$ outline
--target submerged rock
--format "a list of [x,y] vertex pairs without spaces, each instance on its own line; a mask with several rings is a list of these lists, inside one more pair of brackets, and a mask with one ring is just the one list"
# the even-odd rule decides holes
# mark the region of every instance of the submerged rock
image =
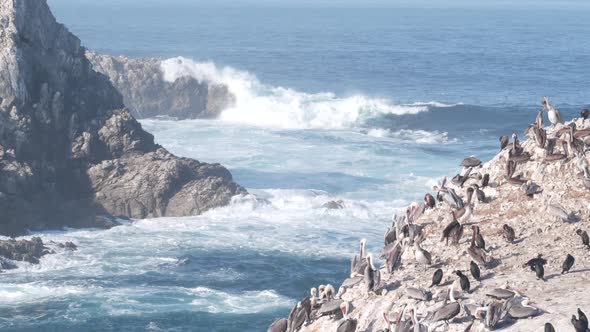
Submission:
[[[24,261],[35,264],[39,263],[39,258],[48,253],[50,253],[44,245],[40,237],[34,237],[30,240],[17,240],[13,239],[7,240],[0,240],[0,256],[4,257],[4,258],[16,261]],[[2,264],[4,269],[4,264]]]
[[346,206],[344,206],[344,201],[342,200],[337,200],[333,201],[330,201],[323,204],[323,207],[327,209],[342,209]]
[[64,226],[83,227],[110,227],[117,225],[95,217],[100,216],[120,215],[133,218],[144,218],[150,216],[180,216],[198,214],[210,208],[228,204],[234,195],[246,192],[234,182],[230,173],[221,165],[203,163],[189,159],[176,157],[154,142],[153,136],[145,131],[124,105],[122,96],[105,76],[94,71],[79,40],[62,25],[56,22],[45,0],[0,0],[0,77],[0,234],[13,235],[29,230],[60,228]]

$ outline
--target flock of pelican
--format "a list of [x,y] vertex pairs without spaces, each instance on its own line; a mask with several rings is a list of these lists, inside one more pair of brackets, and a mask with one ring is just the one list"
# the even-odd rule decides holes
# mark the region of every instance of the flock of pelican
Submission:
[[[406,210],[404,216],[393,215],[391,226],[384,233],[384,244],[378,256],[384,263],[376,269],[373,255],[367,252],[365,238],[359,242],[359,253],[352,258],[349,277],[342,284],[337,293],[332,285],[321,285],[310,290],[310,294],[293,307],[288,317],[274,320],[267,332],[294,332],[323,316],[334,320],[334,329],[338,332],[357,332],[358,321],[348,316],[353,309],[352,303],[343,300],[342,295],[349,289],[358,287],[369,296],[382,296],[391,290],[392,279],[404,261],[409,260],[427,268],[435,268],[429,288],[407,287],[403,290],[403,296],[418,302],[435,300],[435,304],[420,313],[416,305],[403,305],[395,312],[383,310],[383,318],[386,328],[379,332],[426,331],[458,322],[470,322],[465,331],[470,331],[475,321],[480,321],[486,329],[499,328],[513,321],[543,314],[544,310],[531,304],[529,298],[521,292],[508,286],[484,290],[487,299],[485,303],[469,303],[463,300],[464,295],[479,291],[471,287],[470,277],[479,282],[482,278],[481,268],[493,269],[500,263],[492,254],[478,225],[470,222],[474,209],[474,199],[483,204],[490,202],[483,191],[490,183],[490,175],[473,172],[481,167],[481,161],[473,156],[462,161],[463,172],[452,178],[450,187],[445,177],[438,185],[432,187],[437,197],[427,193],[422,204],[412,203]],[[573,161],[580,171],[578,175],[586,188],[590,190],[590,172],[586,155],[590,148],[590,128],[577,130],[575,122],[562,126],[561,114],[544,97],[541,102],[543,107],[537,115],[535,122],[528,127],[525,133],[538,147],[546,150],[544,164],[560,160],[567,162]],[[424,224],[417,224],[417,219],[429,210],[437,209],[448,205],[450,222],[445,226],[440,237],[441,246],[450,246],[448,250],[452,250],[462,240],[466,225],[471,234],[471,241],[466,253],[470,256],[469,275],[460,270],[446,271],[455,278],[448,286],[442,283],[445,272],[442,268],[444,263],[433,265],[433,255],[422,247],[422,242],[430,235]],[[517,167],[531,160],[531,154],[520,145],[517,134],[512,134],[512,143],[507,136],[500,137],[500,150],[508,150],[505,179],[507,183],[521,187],[524,195],[530,197],[542,193],[542,187],[528,179],[515,175]],[[523,267],[532,271],[540,282],[545,281],[544,272],[547,260],[540,254],[526,262]],[[576,332],[590,332],[586,315],[579,307],[576,315],[572,316],[571,323]],[[548,212],[564,221],[570,221],[573,216],[550,202],[547,207]],[[504,238],[509,246],[516,241],[516,231],[505,223],[502,228]],[[568,273],[575,263],[575,258],[568,253],[561,267],[561,274]],[[576,232],[586,248],[590,249],[588,233],[578,228]],[[544,129],[543,122],[543,113],[547,113],[552,129]],[[580,116],[585,122],[590,112],[586,108],[580,112]],[[551,322],[547,322],[543,331],[556,331]],[[463,198],[457,191],[464,190]],[[411,247],[413,255],[406,254]]]

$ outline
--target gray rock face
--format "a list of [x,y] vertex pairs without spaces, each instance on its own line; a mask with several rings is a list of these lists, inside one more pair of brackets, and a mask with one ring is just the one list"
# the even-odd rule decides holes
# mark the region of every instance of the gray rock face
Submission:
[[194,118],[215,118],[225,109],[235,104],[235,98],[225,85],[206,82],[200,82],[190,77],[182,77],[171,83],[164,80],[160,65],[162,60],[153,58],[139,59],[132,59],[122,56],[114,56],[98,54],[93,52],[86,52],[87,56],[95,70],[107,76],[115,87],[122,93],[125,105],[129,107],[133,116],[137,118],[145,118],[160,115],[167,115],[181,119]]
[[227,204],[233,196],[246,191],[234,182],[231,175],[223,166],[176,157],[154,142],[153,136],[145,131],[124,106],[122,96],[105,76],[94,71],[79,40],[62,25],[56,22],[47,5],[46,0],[0,0],[0,212],[0,234],[18,234],[29,228],[33,230],[71,226],[95,226],[106,227],[111,224],[110,219],[96,216],[120,215],[136,218],[151,216],[176,216],[200,213],[210,208]]

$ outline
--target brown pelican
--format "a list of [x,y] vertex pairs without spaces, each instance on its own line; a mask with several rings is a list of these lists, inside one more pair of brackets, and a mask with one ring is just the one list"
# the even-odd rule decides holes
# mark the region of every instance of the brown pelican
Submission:
[[492,297],[496,299],[507,299],[511,298],[515,296],[521,296],[518,292],[511,290],[503,288],[493,288],[495,289],[488,290],[485,295]]
[[446,182],[446,177],[444,177],[441,182],[440,186],[433,186],[433,190],[437,192],[437,197],[440,202],[444,201],[452,207],[459,209],[463,208],[464,204],[462,199],[458,196],[452,188],[448,188],[445,186]]
[[506,224],[504,224],[503,227],[503,231],[504,237],[508,242],[513,243],[515,239],[515,232],[513,228]]
[[582,109],[580,112],[580,115],[584,122],[587,118],[588,118],[590,114],[590,110],[586,109]]
[[590,241],[588,233],[585,231],[581,231],[583,230],[579,229],[575,231],[577,235],[581,236],[583,245],[590,249]]
[[428,328],[419,321],[418,321],[416,313],[416,309],[412,308],[410,310],[411,319],[413,326],[412,331],[415,332],[428,332]]
[[528,318],[534,316],[539,313],[539,309],[533,306],[529,305],[529,301],[528,298],[513,298],[507,302],[506,306],[509,310],[508,311],[508,315],[513,318],[518,319]]
[[396,241],[395,243],[391,244],[384,248],[381,253],[380,258],[385,259],[385,264],[387,272],[391,274],[400,267],[401,263],[401,257],[407,246],[408,239],[403,239],[403,241]]
[[431,254],[427,251],[422,248],[421,249],[420,243],[421,245],[422,240],[418,241],[414,241],[415,256],[416,260],[419,264],[430,265],[431,265],[432,258],[431,260]]
[[[441,241],[446,239],[446,243],[448,246],[448,241],[452,236],[454,242],[455,238],[456,239],[461,239],[460,238],[463,232],[463,227],[457,220],[455,216],[455,212],[451,210],[452,220],[448,225],[447,225],[443,231],[443,235],[442,236]],[[457,243],[452,243],[457,245],[458,241],[458,240],[457,241]]]
[[390,227],[392,228],[387,228],[385,233],[384,236],[384,246],[386,246],[390,244],[390,243],[394,243],[397,239],[397,236],[395,227]]
[[575,258],[570,254],[569,253],[566,257],[566,258],[562,265],[562,270],[561,274],[563,274],[569,271],[574,264],[575,260]]
[[460,283],[462,291],[469,293],[470,291],[470,283],[468,277],[464,275],[461,271],[457,270],[453,272],[460,278]]
[[285,318],[279,318],[281,319],[276,319],[269,327],[267,330],[267,332],[286,332],[287,330],[287,319]]
[[554,198],[555,197],[551,197],[548,202],[546,207],[546,211],[551,215],[559,219],[564,222],[572,220],[572,216],[565,211],[562,207],[556,204],[552,203]]
[[506,313],[501,302],[495,301],[490,304],[484,307],[477,308],[475,311],[475,316],[480,318],[479,313],[483,311],[485,312],[485,317],[483,322],[485,327],[492,329],[494,329],[499,322],[503,319]]
[[476,167],[480,165],[481,165],[481,161],[477,158],[473,156],[472,156],[464,159],[460,165],[460,166],[468,168],[471,167]]
[[340,308],[342,312],[343,316],[342,320],[339,322],[336,331],[339,332],[352,332],[356,331],[357,324],[357,320],[349,317],[350,303],[348,302],[344,302],[340,304]]
[[481,275],[480,270],[477,264],[473,261],[471,261],[470,264],[470,271],[472,276],[478,281],[480,280]]
[[291,319],[289,318],[287,331],[296,331],[300,329],[302,327],[306,320],[309,320],[309,312],[306,312],[306,309],[303,307],[301,302],[299,302],[291,313],[293,314]]
[[379,288],[380,284],[380,274],[379,270],[376,270],[373,264],[372,254],[367,254],[366,258],[367,264],[364,273],[364,280],[367,292],[367,293],[374,292]]
[[443,272],[442,269],[438,268],[434,273],[432,279],[432,284],[428,287],[432,287],[436,285],[439,285],[442,280],[443,276]]
[[364,272],[366,265],[365,253],[366,247],[366,239],[361,239],[360,242],[360,250],[359,257],[355,255],[352,259],[351,264],[351,277],[353,277],[357,275],[362,275]]
[[405,290],[405,294],[410,298],[421,301],[430,301],[432,298],[432,293],[424,289],[411,287],[407,287]]
[[346,288],[350,288],[360,283],[363,279],[363,277],[361,276],[357,276],[355,277],[346,279],[342,282],[341,287]]
[[499,138],[500,144],[500,150],[504,150],[508,145],[509,144],[509,140],[508,136],[502,136]]
[[466,189],[466,199],[467,199],[466,203],[464,207],[456,211],[455,216],[458,220],[460,222],[468,222],[471,217],[473,211],[472,202],[472,198],[474,194],[474,188],[470,187]]
[[477,247],[475,243],[476,236],[476,232],[472,232],[472,237],[471,244],[467,251],[470,257],[476,262],[480,264],[485,266],[488,262],[488,259],[486,255],[483,250]]
[[512,136],[513,141],[509,151],[509,156],[516,156],[520,155],[523,151],[523,149],[519,144],[518,137],[516,133],[513,133]]
[[516,170],[516,162],[512,160],[508,159],[506,165],[506,178],[508,179],[512,178]]
[[318,317],[326,316],[335,317],[340,313],[340,306],[343,302],[343,300],[339,299],[335,299],[322,303],[322,304],[318,311],[317,309],[316,315],[316,319]]
[[542,103],[543,107],[547,112],[548,118],[554,128],[557,124],[562,123],[562,120],[560,112],[550,105],[548,100],[545,96],[542,100]]
[[547,135],[545,130],[539,126],[538,127],[535,123],[529,127],[528,132],[529,136],[533,136],[532,137],[539,148],[544,148],[547,141]]
[[424,203],[427,208],[432,209],[436,206],[436,201],[434,197],[431,194],[427,193],[424,197]]
[[447,323],[459,314],[461,310],[461,306],[455,299],[453,295],[454,288],[452,283],[449,290],[449,294],[451,303],[444,305],[440,308],[435,311],[431,319],[434,322],[443,321]]

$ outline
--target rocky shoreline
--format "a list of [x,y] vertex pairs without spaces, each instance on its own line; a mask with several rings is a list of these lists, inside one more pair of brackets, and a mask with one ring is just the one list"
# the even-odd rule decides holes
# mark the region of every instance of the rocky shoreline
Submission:
[[[314,289],[295,306],[288,317],[274,322],[268,331],[334,331],[345,326],[339,306],[350,302],[349,321],[355,321],[355,329],[337,331],[414,331],[413,312],[420,325],[420,331],[484,331],[498,329],[509,331],[542,331],[548,322],[558,331],[573,331],[572,318],[579,308],[590,314],[590,300],[584,295],[590,291],[590,246],[585,243],[590,226],[590,184],[588,144],[590,140],[590,121],[580,118],[544,129],[541,111],[535,122],[524,130],[529,139],[521,143],[515,134],[511,143],[502,138],[500,152],[491,160],[481,165],[476,158],[466,158],[458,175],[426,196],[423,202],[408,207],[406,216],[395,216],[392,226],[386,230],[383,250],[375,255],[385,259],[380,268],[374,261],[375,269],[368,268],[364,258],[370,255],[361,252],[352,263],[351,275],[336,292],[329,286],[309,285]],[[468,290],[463,290],[461,279],[455,271],[461,271],[470,285]],[[460,309],[445,320],[439,320],[442,311]],[[438,269],[443,273],[437,285],[433,280]],[[452,225],[453,218],[461,214],[458,225]],[[457,242],[445,244],[445,235]],[[470,209],[467,196],[472,193],[473,200]],[[484,240],[480,245],[477,230]],[[463,203],[463,208],[457,206],[457,200]],[[451,285],[453,297],[449,295]]]
[[[30,230],[58,229],[66,226],[107,228],[113,225],[113,215],[134,218],[195,215],[208,209],[228,204],[233,196],[245,193],[245,189],[234,182],[229,171],[219,164],[209,164],[189,159],[176,157],[154,142],[154,137],[145,131],[124,105],[123,97],[106,77],[94,70],[79,39],[69,32],[65,26],[56,22],[45,0],[0,0],[0,103],[0,210],[0,235],[18,235]],[[185,82],[192,87],[195,82]]]

